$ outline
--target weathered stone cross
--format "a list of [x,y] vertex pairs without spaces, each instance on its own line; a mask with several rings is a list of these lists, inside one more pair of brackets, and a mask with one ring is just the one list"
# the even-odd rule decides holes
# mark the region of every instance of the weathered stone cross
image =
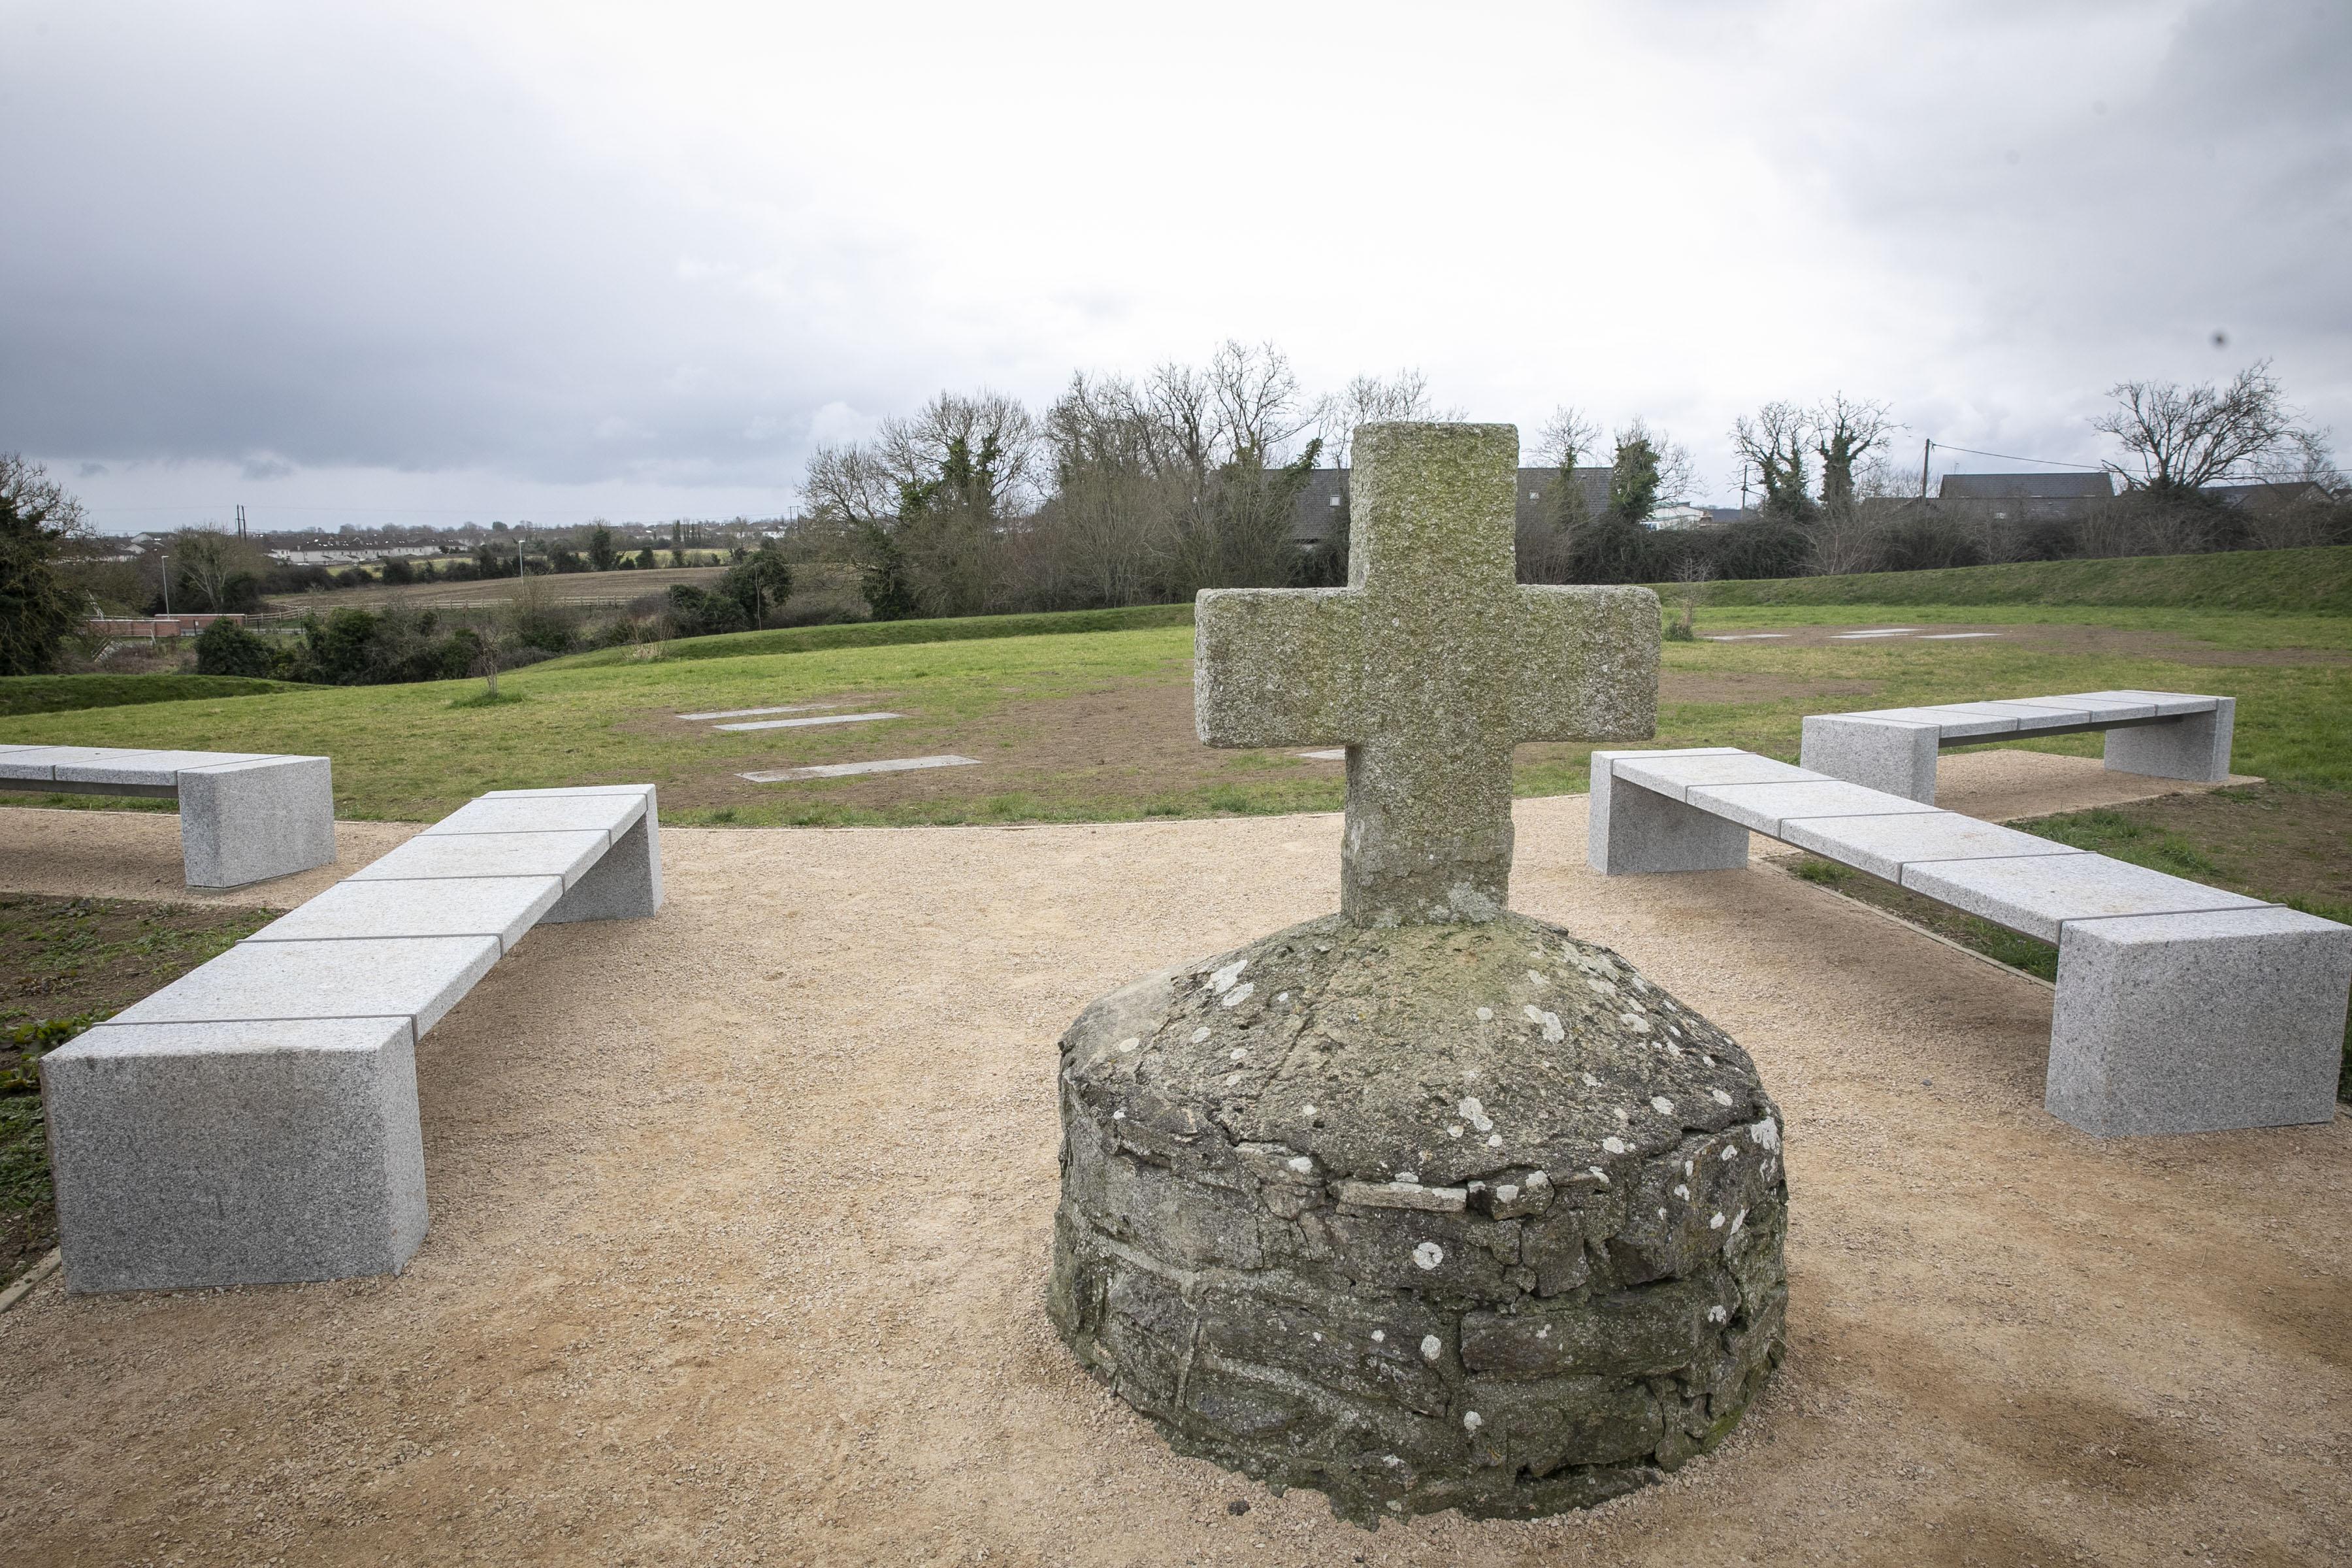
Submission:
[[1355,432],[1349,588],[1203,591],[1196,615],[1196,722],[1201,740],[1214,747],[1347,746],[1342,913],[1354,923],[1377,926],[1492,921],[1506,910],[1513,843],[1510,812],[1512,749],[1517,741],[1648,737],[1654,731],[1660,641],[1657,598],[1643,588],[1520,586],[1514,581],[1517,432],[1515,426],[1370,424]]

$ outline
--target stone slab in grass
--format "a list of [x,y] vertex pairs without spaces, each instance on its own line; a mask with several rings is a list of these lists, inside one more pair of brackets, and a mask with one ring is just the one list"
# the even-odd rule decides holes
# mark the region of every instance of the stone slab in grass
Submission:
[[1917,639],[1932,641],[1951,640],[1965,640],[1997,637],[2003,634],[1997,632],[1980,631],[1940,634],[1924,634]]
[[1346,748],[1330,749],[1304,752],[1297,754],[1302,759],[1328,762],[1344,762],[1346,757]]
[[898,719],[905,716],[897,712],[876,711],[848,714],[830,714],[777,720],[756,721],[716,725],[714,729],[724,731],[742,731],[795,728]]
[[562,897],[565,888],[560,876],[341,882],[247,939],[253,942],[378,938],[493,936],[509,952]]
[[1907,637],[1916,634],[1916,628],[1894,627],[1860,630],[1831,634],[1832,638],[1837,640],[1853,640]]
[[386,1017],[409,1017],[418,1036],[429,1030],[496,963],[502,951],[496,936],[295,942],[240,944],[115,1016],[117,1025]]
[[354,874],[352,881],[497,877],[559,877],[569,889],[604,854],[612,837],[602,829],[563,831],[444,835],[420,834]]
[[979,764],[981,760],[954,754],[803,766],[789,769],[741,773],[738,776],[753,783],[780,783]]
[[2055,943],[2067,921],[2263,908],[2264,902],[2095,854],[1918,863],[1904,868],[1902,885],[2014,931]]
[[1906,813],[1803,818],[1784,823],[1786,841],[1896,883],[1906,864],[1933,861],[2075,854],[2083,851],[2008,827],[1944,812],[1930,816]]
[[838,706],[825,703],[803,703],[687,713],[677,715],[683,721],[701,721],[753,717],[783,713],[809,712]]

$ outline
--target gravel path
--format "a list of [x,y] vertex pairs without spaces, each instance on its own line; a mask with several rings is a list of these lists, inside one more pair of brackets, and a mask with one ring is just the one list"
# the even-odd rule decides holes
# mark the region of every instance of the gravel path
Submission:
[[[1771,869],[1603,881],[1583,868],[1582,800],[1522,801],[1516,905],[1615,947],[1746,1043],[1789,1116],[1790,1343],[1786,1369],[1733,1442],[1670,1482],[1589,1515],[1524,1525],[1437,1518],[1359,1532],[1305,1491],[1280,1497],[1167,1448],[1069,1363],[1040,1307],[1056,1184],[1053,1039],[1085,1001],[1137,973],[1315,915],[1336,903],[1336,816],[1039,828],[666,832],[669,905],[656,921],[545,928],[495,970],[419,1050],[433,1232],[401,1279],[127,1299],[68,1299],[52,1280],[0,1320],[0,1531],[10,1563],[1343,1563],[2320,1562],[2352,1559],[2352,1366],[2342,1325],[2352,1233],[2352,1126],[2103,1143],[2056,1124],[2039,1109],[2050,994]],[[151,815],[0,811],[0,888],[178,897],[173,824]],[[1946,805],[2012,816],[2147,794],[2076,760],[1984,752],[1948,759]],[[404,830],[347,824],[354,864]]]

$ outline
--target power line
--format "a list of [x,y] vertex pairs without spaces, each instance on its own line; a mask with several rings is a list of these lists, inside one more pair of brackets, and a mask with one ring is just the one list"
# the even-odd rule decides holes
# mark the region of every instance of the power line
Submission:
[[1937,440],[1933,445],[1937,450],[1957,452],[2010,461],[2018,461],[2095,472],[2107,471],[2101,465],[2088,465],[2008,454],[2001,454],[1960,447]]

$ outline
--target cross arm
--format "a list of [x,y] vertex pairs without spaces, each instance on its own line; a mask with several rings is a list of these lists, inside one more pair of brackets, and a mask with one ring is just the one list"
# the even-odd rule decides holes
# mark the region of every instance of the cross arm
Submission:
[[1504,668],[1510,672],[1511,736],[1516,740],[1641,739],[1654,733],[1661,633],[1658,599],[1651,589],[1628,586],[1519,586],[1510,625],[1510,648]]
[[1203,591],[1196,603],[1196,728],[1203,743],[1222,747],[1356,743],[1368,734],[1363,687],[1363,594],[1353,589]]

